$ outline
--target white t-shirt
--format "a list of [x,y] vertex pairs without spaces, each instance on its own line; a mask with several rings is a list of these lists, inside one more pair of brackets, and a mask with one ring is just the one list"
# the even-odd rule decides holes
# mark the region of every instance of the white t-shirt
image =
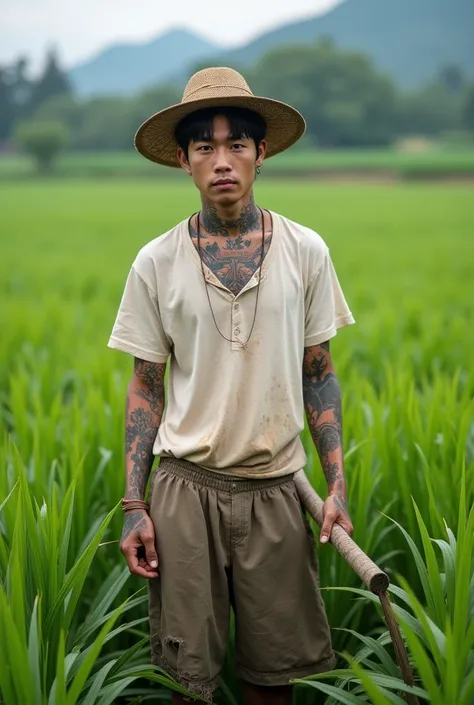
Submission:
[[[131,267],[108,346],[150,362],[165,363],[171,354],[166,406],[153,448],[154,455],[182,458],[213,471],[241,477],[268,478],[292,473],[305,466],[306,457],[300,438],[304,425],[302,370],[304,348],[321,343],[335,336],[338,329],[354,322],[336,275],[327,246],[317,233],[272,211],[273,237],[263,264],[257,312],[253,332],[247,345],[226,341],[217,330],[209,307],[199,255],[189,235],[187,219],[143,247]],[[259,274],[258,270],[236,297],[204,266],[209,294],[217,325],[224,336],[246,342],[253,320]]]

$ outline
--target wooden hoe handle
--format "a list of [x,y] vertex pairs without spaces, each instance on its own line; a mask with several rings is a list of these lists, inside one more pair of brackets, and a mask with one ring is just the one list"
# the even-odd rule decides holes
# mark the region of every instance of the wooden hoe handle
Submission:
[[[337,522],[332,529],[330,540],[333,545],[369,589],[376,594],[386,590],[389,585],[389,578],[361,549]],[[321,527],[323,523],[323,510],[324,502],[311,485],[303,469],[294,474],[294,480],[301,503],[318,525]]]

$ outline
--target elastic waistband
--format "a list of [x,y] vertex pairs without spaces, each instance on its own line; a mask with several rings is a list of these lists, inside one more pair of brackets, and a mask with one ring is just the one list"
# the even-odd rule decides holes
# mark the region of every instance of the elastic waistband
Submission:
[[157,472],[164,471],[184,479],[189,480],[198,485],[225,492],[234,493],[268,489],[273,487],[280,486],[286,483],[293,482],[294,473],[273,478],[261,479],[253,479],[241,478],[223,474],[222,475],[208,470],[183,459],[162,457]]

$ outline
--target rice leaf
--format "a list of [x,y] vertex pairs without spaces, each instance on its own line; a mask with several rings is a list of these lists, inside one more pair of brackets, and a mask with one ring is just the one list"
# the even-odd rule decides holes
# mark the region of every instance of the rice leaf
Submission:
[[76,705],[81,693],[83,687],[91,671],[103,645],[106,636],[112,628],[114,624],[121,612],[121,607],[118,607],[112,614],[94,641],[91,649],[87,656],[83,661],[75,676],[69,689],[68,690],[65,705]]
[[80,701],[81,705],[94,705],[98,699],[102,687],[109,673],[116,663],[115,659],[105,664],[92,678],[90,687],[85,697]]
[[41,650],[42,642],[40,625],[41,623],[41,599],[38,595],[35,599],[31,616],[28,641],[28,663],[32,681],[32,691],[31,696],[33,699],[32,705],[42,705],[41,659]]

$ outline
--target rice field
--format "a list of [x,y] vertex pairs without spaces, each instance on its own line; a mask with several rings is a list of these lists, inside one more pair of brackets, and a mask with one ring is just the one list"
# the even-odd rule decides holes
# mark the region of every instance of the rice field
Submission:
[[[142,180],[98,181],[79,180],[3,181],[0,187],[2,250],[0,262],[0,598],[0,704],[5,705],[83,705],[169,701],[173,681],[148,663],[146,597],[143,582],[128,576],[118,549],[122,516],[117,504],[123,492],[125,389],[132,370],[132,359],[106,347],[128,269],[139,247],[200,206],[190,183]],[[472,361],[474,345],[474,198],[469,187],[449,185],[333,185],[279,181],[267,185],[263,177],[256,190],[256,201],[316,229],[328,244],[357,325],[341,331],[331,346],[343,393],[344,429],[350,510],[357,542],[392,578],[391,595],[416,675],[414,692],[420,703],[471,705],[474,701],[474,376]],[[294,704],[345,703],[404,704],[403,687],[377,599],[366,591],[330,545],[319,549],[322,588],[339,662],[337,673],[304,681],[295,687]],[[236,705],[241,695],[233,673],[231,641],[217,702]],[[319,493],[324,495],[324,479],[307,432],[302,435],[308,455],[307,473]]]
[[[307,174],[314,175],[370,175],[381,174],[386,177],[409,179],[465,177],[471,180],[474,173],[474,147],[470,145],[455,148],[439,145],[425,151],[403,151],[397,148],[349,149],[318,149],[302,146],[295,147],[264,164],[263,174],[283,178],[289,174],[297,176]],[[165,179],[178,178],[185,182],[185,175],[178,170],[171,170],[143,159],[134,149],[126,151],[94,152],[72,152],[61,154],[57,159],[56,170],[58,178],[148,177]],[[35,166],[32,159],[22,154],[0,155],[0,180],[35,177]]]

